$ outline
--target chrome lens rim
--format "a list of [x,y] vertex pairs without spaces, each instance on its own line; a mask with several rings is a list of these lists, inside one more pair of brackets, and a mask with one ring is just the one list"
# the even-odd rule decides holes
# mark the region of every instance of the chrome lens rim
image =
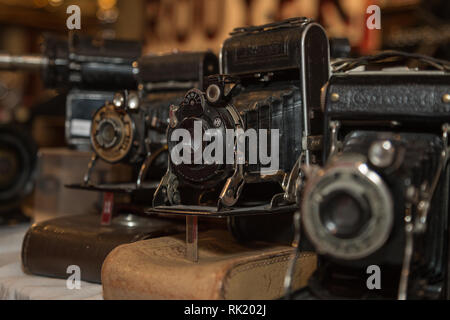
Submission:
[[[102,106],[92,118],[91,133],[90,138],[92,147],[95,153],[103,160],[110,163],[116,163],[122,160],[128,156],[133,146],[135,135],[135,128],[134,123],[129,114],[123,111],[118,111],[113,104]],[[112,140],[107,143],[100,143],[98,136],[102,127],[107,124],[111,125],[117,134]]]
[[[369,169],[365,161],[352,161],[335,163],[321,171],[307,184],[302,207],[304,228],[309,238],[316,248],[317,252],[341,259],[350,260],[360,259],[369,256],[385,244],[391,232],[394,220],[393,203],[390,191],[380,176],[374,171]],[[360,194],[367,199],[371,213],[370,219],[361,233],[352,238],[346,239],[333,235],[323,223],[320,217],[320,205],[326,196],[337,191],[349,192],[351,194]]]

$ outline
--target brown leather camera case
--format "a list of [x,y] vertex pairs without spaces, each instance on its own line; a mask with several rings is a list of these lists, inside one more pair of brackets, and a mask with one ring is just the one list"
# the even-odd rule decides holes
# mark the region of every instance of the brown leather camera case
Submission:
[[[293,252],[293,247],[266,244],[244,245],[237,243],[226,230],[211,230],[199,233],[199,259],[197,263],[186,260],[184,235],[171,236],[141,241],[120,246],[113,250],[106,259],[102,268],[102,274],[103,294],[105,299],[243,299],[274,299],[279,298],[284,294],[283,283],[289,261]],[[300,255],[295,268],[293,286],[294,290],[306,285],[308,279],[316,267],[316,254],[305,252]]]

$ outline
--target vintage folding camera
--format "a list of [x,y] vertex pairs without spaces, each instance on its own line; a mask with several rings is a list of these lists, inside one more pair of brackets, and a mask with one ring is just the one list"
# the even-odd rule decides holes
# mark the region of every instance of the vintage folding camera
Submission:
[[280,22],[260,26],[235,29],[224,43],[221,52],[221,75],[208,77],[204,90],[194,89],[188,91],[180,104],[171,106],[170,121],[167,136],[170,155],[168,169],[154,196],[154,212],[193,215],[225,216],[280,212],[295,207],[295,184],[301,164],[315,162],[321,139],[317,135],[322,120],[320,116],[320,88],[329,78],[329,44],[324,29],[318,24],[306,18],[295,18]]
[[97,158],[112,164],[123,163],[135,166],[138,170],[135,185],[139,189],[147,175],[158,181],[167,169],[167,147],[166,132],[169,121],[169,105],[180,103],[187,88],[203,86],[203,77],[218,71],[218,64],[217,57],[210,51],[205,52],[191,52],[142,57],[136,64],[139,91],[129,91],[117,92],[112,100],[107,102],[93,115],[90,131],[90,139],[94,154],[87,173],[84,183],[89,185],[89,177]]
[[135,77],[136,69],[133,62],[141,56],[141,46],[138,42],[122,40],[104,40],[98,41],[93,38],[75,33],[69,37],[69,41],[61,44],[67,47],[58,46],[55,41],[48,40],[45,46],[44,55],[56,59],[68,61],[68,65],[60,68],[49,68],[44,76],[47,83],[52,83],[52,87],[60,87],[64,83],[69,83],[71,88],[66,99],[66,141],[70,146],[88,149],[90,144],[90,124],[93,114],[103,105],[105,100],[111,101],[116,90],[129,89],[136,89],[137,83]]
[[[323,89],[324,131],[324,167],[311,166],[306,172],[306,184],[298,190],[302,197],[301,212],[302,227],[319,255],[319,267],[310,280],[308,288],[300,293],[299,297],[314,296],[320,298],[373,298],[426,299],[449,298],[448,254],[449,228],[449,173],[450,87],[449,63],[423,57],[422,60],[442,69],[438,71],[410,69],[389,69],[378,71],[352,71],[335,73]],[[357,67],[361,59],[346,65]]]

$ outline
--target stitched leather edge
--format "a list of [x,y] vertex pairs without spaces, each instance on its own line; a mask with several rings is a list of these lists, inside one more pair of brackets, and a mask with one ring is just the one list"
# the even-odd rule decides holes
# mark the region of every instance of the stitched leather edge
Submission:
[[[249,270],[258,268],[273,264],[278,263],[289,261],[293,253],[287,253],[278,256],[272,257],[268,259],[266,258],[262,258],[258,260],[240,263],[235,265],[232,269],[228,271],[223,280],[221,284],[220,293],[220,299],[227,299],[228,291],[228,287],[229,283],[234,276],[241,273]],[[310,257],[314,257],[316,253],[304,253],[299,255],[299,259]]]

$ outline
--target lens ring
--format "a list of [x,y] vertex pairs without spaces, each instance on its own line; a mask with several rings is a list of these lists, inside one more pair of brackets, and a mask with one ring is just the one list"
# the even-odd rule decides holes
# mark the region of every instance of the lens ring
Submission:
[[90,137],[93,150],[103,160],[110,163],[116,163],[122,160],[130,154],[135,138],[135,126],[133,121],[129,114],[117,110],[113,104],[107,104],[99,109],[94,115],[92,120]]
[[353,190],[348,190],[345,189],[333,192],[325,197],[321,203],[319,212],[322,223],[328,231],[337,237],[340,238],[346,239],[354,237],[360,234],[364,231],[371,216],[370,206],[367,200],[362,194],[353,192]]
[[214,103],[218,101],[220,97],[221,93],[221,91],[218,85],[214,84],[213,84],[209,86],[206,91],[206,95],[209,102]]
[[97,134],[95,138],[98,144],[104,148],[107,149],[114,147],[120,138],[121,133],[120,127],[111,119],[102,119],[98,125]]
[[[369,169],[364,163],[355,159],[350,162],[341,159],[339,163],[334,163],[323,170],[314,178],[309,181],[305,187],[304,201],[302,205],[303,223],[305,231],[319,253],[328,255],[340,259],[351,260],[363,258],[368,256],[377,250],[387,241],[393,225],[393,201],[388,188],[377,173]],[[366,199],[370,209],[370,218],[362,231],[349,238],[338,237],[326,227],[321,219],[321,204],[328,195],[338,191],[357,194]]]

